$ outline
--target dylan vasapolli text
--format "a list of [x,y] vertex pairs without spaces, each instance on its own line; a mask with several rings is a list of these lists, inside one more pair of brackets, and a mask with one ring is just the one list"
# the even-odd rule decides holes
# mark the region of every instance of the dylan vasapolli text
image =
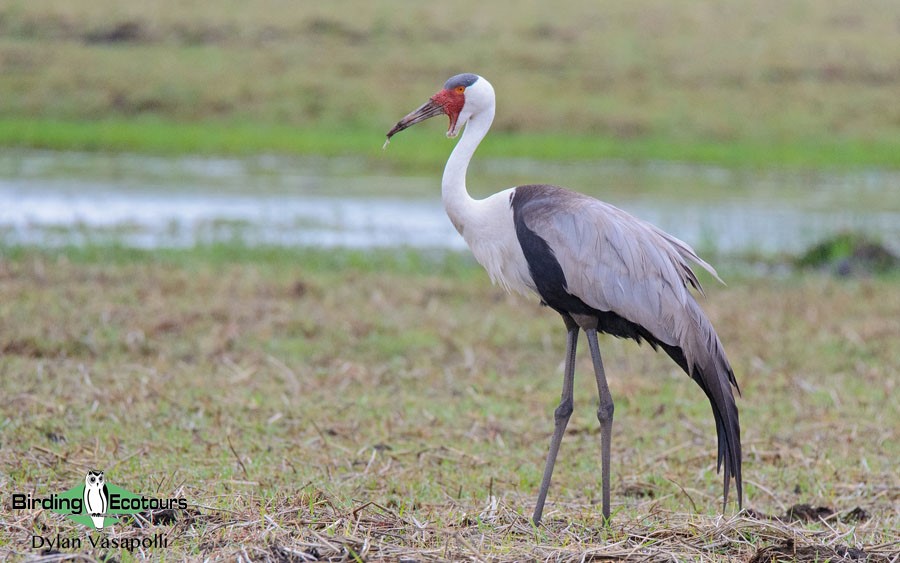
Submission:
[[[88,542],[92,548],[109,549],[124,549],[131,551],[138,549],[167,548],[169,538],[164,534],[158,533],[151,536],[139,538],[112,538],[105,536],[88,536]],[[85,543],[83,539],[77,536],[65,537],[57,535],[50,537],[38,535],[32,536],[32,548],[56,550],[61,549],[82,549]]]

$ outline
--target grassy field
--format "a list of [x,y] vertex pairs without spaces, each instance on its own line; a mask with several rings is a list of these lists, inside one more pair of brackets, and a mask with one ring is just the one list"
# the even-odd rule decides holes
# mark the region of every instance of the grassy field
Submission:
[[900,166],[900,106],[896,102],[900,71],[895,54],[900,50],[900,4],[885,0],[850,6],[838,0],[699,3],[644,0],[635,2],[489,3],[471,1],[414,5],[396,0],[381,2],[182,2],[124,3],[113,0],[13,0],[0,5],[0,143],[6,145],[103,150],[243,152],[271,151],[334,154],[372,154],[385,130],[456,72],[473,71],[487,76],[499,91],[499,110],[491,152],[509,156],[595,158],[680,159],[754,165]]
[[46,510],[10,510],[8,492],[25,491],[40,495],[64,491],[82,480],[87,468],[103,469],[108,481],[147,496],[186,498],[188,509],[103,533],[119,539],[166,535],[168,550],[62,549],[63,554],[81,553],[88,557],[296,561],[326,558],[337,560],[573,560],[619,556],[642,560],[834,560],[869,555],[869,561],[895,561],[900,549],[897,386],[900,369],[900,292],[896,277],[844,280],[813,274],[773,279],[733,277],[726,288],[708,282],[706,307],[728,350],[744,393],[740,402],[745,452],[745,512],[722,511],[712,416],[699,388],[661,355],[609,337],[601,342],[617,409],[613,453],[613,524],[606,530],[599,519],[599,444],[591,370],[582,345],[576,382],[576,408],[562,450],[542,527],[529,524],[561,382],[563,327],[552,312],[493,287],[466,256],[221,248],[151,252],[97,247],[64,251],[4,249],[0,258],[0,559],[36,556],[32,536],[88,537],[88,530]]

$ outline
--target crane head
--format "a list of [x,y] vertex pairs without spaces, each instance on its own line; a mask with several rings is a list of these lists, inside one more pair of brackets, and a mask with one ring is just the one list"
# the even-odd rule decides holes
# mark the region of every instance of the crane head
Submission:
[[[440,114],[446,114],[449,118],[448,137],[455,137],[472,113],[463,111],[467,106],[466,90],[477,84],[483,83],[493,92],[486,80],[474,74],[466,73],[454,76],[447,80],[442,89],[435,94],[424,104],[400,120],[387,134],[387,142],[395,134],[415,124]],[[464,116],[461,121],[460,115]]]

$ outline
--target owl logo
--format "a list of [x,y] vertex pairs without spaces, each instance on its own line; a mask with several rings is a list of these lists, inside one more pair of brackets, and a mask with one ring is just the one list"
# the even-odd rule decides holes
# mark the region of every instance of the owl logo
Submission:
[[101,530],[104,525],[104,517],[108,508],[108,490],[104,479],[104,475],[102,471],[90,470],[85,477],[85,484],[83,496],[85,510],[90,516],[96,529]]

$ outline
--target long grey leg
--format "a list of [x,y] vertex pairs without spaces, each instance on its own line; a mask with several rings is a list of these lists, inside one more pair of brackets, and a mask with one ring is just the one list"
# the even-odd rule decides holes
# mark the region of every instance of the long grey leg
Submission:
[[614,407],[604,371],[597,339],[597,333],[595,329],[586,329],[586,335],[590,348],[599,394],[599,404],[597,415],[601,429],[602,512],[606,525],[610,522],[610,479],[611,441]]
[[536,506],[532,518],[535,525],[539,525],[541,520],[543,510],[560,444],[573,409],[573,387],[576,350],[579,328],[572,319],[564,315],[567,328],[567,341],[566,356],[563,386],[560,403],[554,412],[555,428],[551,440]]

